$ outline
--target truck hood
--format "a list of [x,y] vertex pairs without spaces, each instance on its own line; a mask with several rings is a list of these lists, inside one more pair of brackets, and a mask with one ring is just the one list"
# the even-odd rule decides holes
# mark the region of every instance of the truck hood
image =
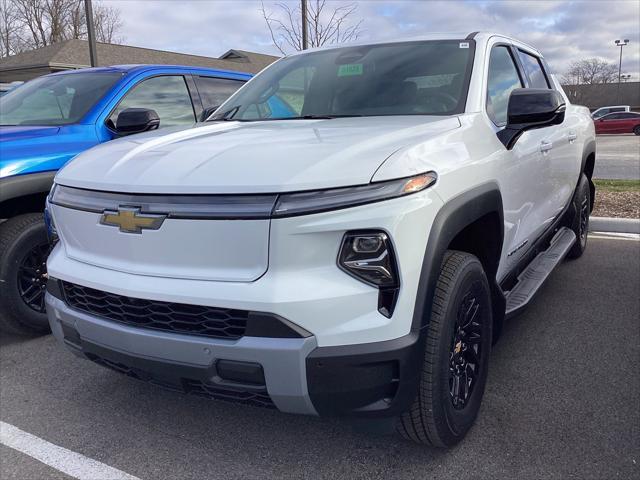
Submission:
[[69,160],[81,151],[89,148],[97,143],[94,127],[90,125],[71,125],[62,127],[52,126],[0,126],[0,178],[16,175],[26,174],[57,170]]
[[19,141],[27,141],[31,139],[56,135],[59,131],[61,127],[51,126],[0,126],[0,141],[6,146],[6,142]]
[[79,155],[57,174],[56,183],[90,189],[136,193],[256,193],[309,190],[368,183],[381,164],[399,149],[428,139],[461,126],[457,117],[416,116],[368,117],[312,120],[282,120],[251,122],[218,122],[178,131],[163,130],[121,139],[97,146]]

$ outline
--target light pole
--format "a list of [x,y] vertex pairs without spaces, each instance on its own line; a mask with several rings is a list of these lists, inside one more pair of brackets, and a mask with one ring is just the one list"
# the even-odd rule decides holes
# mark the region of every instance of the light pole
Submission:
[[622,41],[618,39],[619,40],[615,40],[615,44],[620,47],[619,67],[618,78],[618,83],[617,96],[618,104],[620,101],[620,92],[621,74],[622,54],[622,50],[624,46],[628,45],[629,41],[627,38]]
[[89,45],[90,61],[92,67],[97,66],[97,56],[95,38],[95,32],[91,0],[84,0],[85,6],[85,10],[87,29],[88,41]]
[[308,48],[307,19],[307,4],[306,0],[301,0],[302,27],[301,29],[302,39],[302,49],[305,50]]

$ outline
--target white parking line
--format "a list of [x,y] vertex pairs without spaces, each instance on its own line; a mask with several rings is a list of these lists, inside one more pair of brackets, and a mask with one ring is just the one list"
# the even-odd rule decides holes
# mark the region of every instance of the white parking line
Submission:
[[0,421],[0,443],[28,455],[49,466],[66,474],[81,480],[140,480],[139,478],[126,473],[80,454],[53,444],[29,433],[25,432],[14,426]]

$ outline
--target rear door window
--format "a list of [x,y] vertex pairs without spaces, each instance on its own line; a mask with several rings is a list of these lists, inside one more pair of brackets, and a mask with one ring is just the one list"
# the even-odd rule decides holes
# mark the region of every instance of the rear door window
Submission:
[[203,104],[204,109],[216,107],[220,105],[245,83],[244,81],[231,79],[226,79],[217,77],[199,76],[194,76],[195,82]]
[[521,50],[518,50],[518,54],[524,69],[529,79],[530,83],[529,88],[535,88],[546,89],[550,88],[549,84],[540,60],[536,57]]

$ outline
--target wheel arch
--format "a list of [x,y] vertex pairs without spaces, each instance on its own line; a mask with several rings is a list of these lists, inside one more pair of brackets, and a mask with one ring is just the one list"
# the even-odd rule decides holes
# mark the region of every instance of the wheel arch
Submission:
[[496,280],[496,275],[501,255],[504,236],[504,219],[502,197],[499,187],[496,182],[490,182],[474,188],[450,200],[441,208],[432,224],[423,260],[412,324],[412,330],[420,330],[428,325],[433,302],[434,292],[445,253],[448,249],[455,249],[474,254],[479,258],[487,274],[492,294],[494,330],[494,340],[499,334],[503,324],[506,301],[504,295]]
[[53,183],[55,172],[42,172],[33,174],[17,175],[0,180],[0,218],[5,219],[28,213],[38,213],[43,211],[45,206],[45,201]]

